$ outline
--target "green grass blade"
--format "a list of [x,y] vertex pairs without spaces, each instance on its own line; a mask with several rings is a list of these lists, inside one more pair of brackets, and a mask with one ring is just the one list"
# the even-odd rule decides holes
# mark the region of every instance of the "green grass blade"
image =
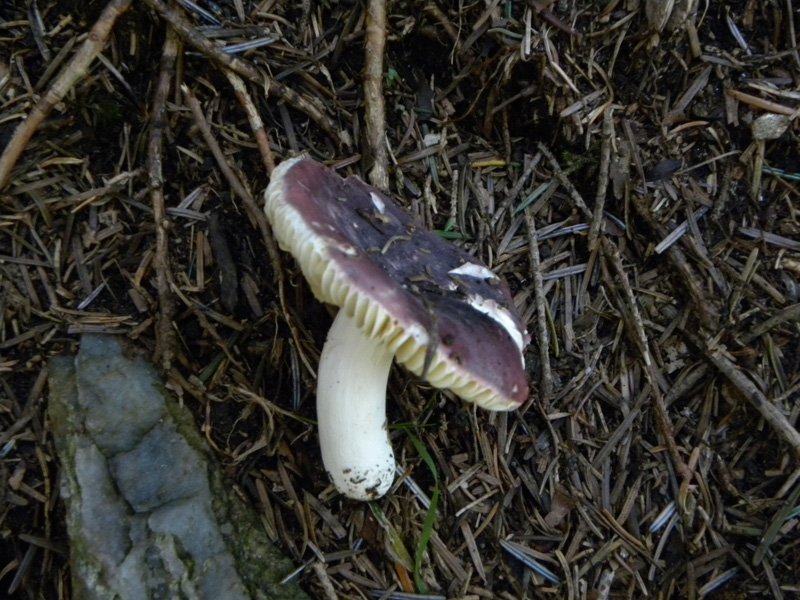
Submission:
[[421,594],[428,594],[427,586],[423,580],[421,571],[422,567],[422,561],[433,531],[438,507],[439,491],[439,486],[438,473],[435,463],[430,454],[422,443],[414,434],[409,431],[408,434],[409,438],[422,459],[428,467],[432,474],[434,479],[434,488],[429,508],[428,508],[415,552],[413,574],[416,587]]

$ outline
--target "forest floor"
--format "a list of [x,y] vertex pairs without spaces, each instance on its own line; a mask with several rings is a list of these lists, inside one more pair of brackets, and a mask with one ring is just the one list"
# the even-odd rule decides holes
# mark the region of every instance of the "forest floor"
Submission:
[[[164,0],[0,1],[0,505],[0,597],[71,598],[68,540],[59,490],[60,470],[48,422],[48,357],[74,352],[83,332],[123,334],[148,352],[175,395],[192,415],[240,494],[257,510],[270,537],[297,566],[295,577],[313,598],[788,598],[800,595],[800,128],[799,14],[792,0],[689,1],[624,0],[392,1],[381,23],[379,1],[201,0],[169,3]],[[533,341],[525,352],[532,399],[518,412],[488,413],[428,387],[399,367],[390,376],[388,417],[401,476],[386,497],[368,504],[337,495],[321,466],[315,420],[315,370],[333,310],[315,300],[291,256],[278,252],[259,207],[273,164],[301,153],[381,185],[422,223],[482,259],[508,282]]]

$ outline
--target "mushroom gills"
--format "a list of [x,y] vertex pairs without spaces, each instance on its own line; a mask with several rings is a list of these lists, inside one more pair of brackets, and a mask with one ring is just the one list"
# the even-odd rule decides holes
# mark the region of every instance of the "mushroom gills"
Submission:
[[394,355],[386,346],[367,336],[345,309],[341,309],[334,320],[321,354],[318,371],[317,394],[317,412],[320,442],[323,464],[336,488],[348,497],[360,500],[372,500],[380,497],[388,491],[394,479],[395,465],[393,451],[388,439],[385,408],[387,380]]

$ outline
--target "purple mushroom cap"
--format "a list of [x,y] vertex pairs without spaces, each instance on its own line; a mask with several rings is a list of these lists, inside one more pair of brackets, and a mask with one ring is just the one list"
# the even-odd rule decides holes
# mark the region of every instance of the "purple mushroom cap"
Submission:
[[383,194],[354,176],[343,178],[330,169],[310,159],[292,159],[283,162],[274,172],[266,195],[266,212],[280,245],[295,256],[317,299],[336,305],[352,317],[368,337],[376,339],[394,353],[396,360],[437,388],[451,390],[465,400],[493,410],[515,409],[527,400],[529,392],[522,353],[529,339],[506,284],[472,255],[425,229]]

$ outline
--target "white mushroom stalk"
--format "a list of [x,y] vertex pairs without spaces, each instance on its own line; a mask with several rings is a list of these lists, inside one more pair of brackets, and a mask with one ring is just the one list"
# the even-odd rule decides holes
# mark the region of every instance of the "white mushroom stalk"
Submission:
[[388,376],[394,355],[383,344],[366,336],[344,309],[340,310],[333,323],[322,351],[318,371],[317,394],[317,411],[321,452],[324,466],[336,488],[348,497],[363,501],[379,498],[389,490],[394,479],[395,463],[393,451],[388,439],[385,405]]

